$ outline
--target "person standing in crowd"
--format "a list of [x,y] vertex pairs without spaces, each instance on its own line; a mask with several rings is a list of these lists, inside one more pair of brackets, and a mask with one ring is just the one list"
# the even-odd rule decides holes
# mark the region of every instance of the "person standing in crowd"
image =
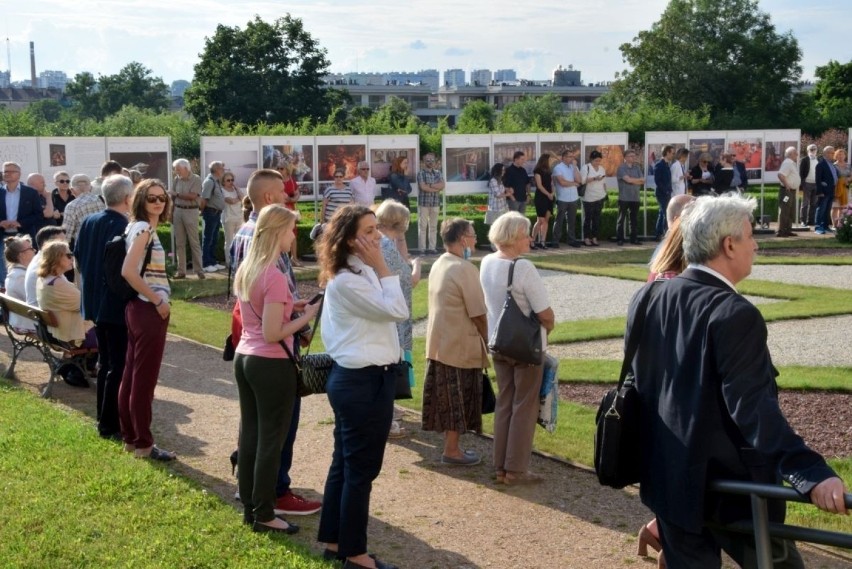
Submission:
[[441,203],[441,192],[445,187],[445,182],[441,171],[435,167],[435,154],[429,153],[424,156],[424,167],[417,173],[418,190],[418,247],[421,253],[435,255],[437,254],[437,235],[439,211]]
[[[492,352],[493,365],[498,386],[498,390],[494,421],[494,465],[497,483],[519,485],[540,482],[542,477],[529,471],[535,427],[540,403],[539,393],[542,379],[542,366],[523,363]],[[480,280],[486,303],[489,339],[494,334],[506,296],[509,268],[515,263],[511,294],[524,314],[536,313],[542,327],[542,354],[546,348],[546,336],[555,326],[555,318],[544,283],[532,262],[519,258],[530,250],[529,220],[515,211],[500,217],[490,228],[488,238],[498,251],[483,258],[480,269]]]
[[75,191],[76,198],[66,206],[63,225],[65,232],[72,247],[76,241],[82,221],[89,215],[103,211],[106,207],[100,196],[92,192],[92,186],[88,176],[81,174],[77,174],[72,177],[72,186]]
[[323,200],[321,206],[321,217],[323,223],[327,223],[339,208],[352,203],[353,199],[353,195],[350,187],[344,182],[345,172],[343,169],[339,169],[334,172],[334,180],[333,185],[327,187],[323,194]]
[[815,217],[818,195],[816,184],[816,166],[818,161],[816,144],[809,144],[806,149],[807,155],[803,157],[799,165],[799,174],[802,181],[801,189],[803,194],[800,210],[800,222],[802,226],[814,226]]
[[[4,283],[6,295],[26,303],[25,277],[27,269],[35,255],[35,251],[28,236],[13,236],[5,238],[5,263],[8,271]],[[11,312],[8,315],[10,325],[17,330],[31,332],[35,331],[35,321]]]
[[[282,176],[284,183],[284,192],[283,203],[287,208],[296,213],[298,224],[299,215],[297,206],[300,196],[298,185],[294,175],[295,169],[293,164],[280,164],[276,169]],[[302,264],[298,257],[297,238],[292,241],[289,257],[291,266],[301,268]],[[294,236],[298,237],[298,229],[294,224]],[[230,248],[230,240],[228,246]]]
[[431,267],[429,275],[429,309],[426,337],[426,352],[427,362],[423,393],[422,430],[444,433],[444,445],[441,460],[443,464],[469,466],[479,464],[481,457],[476,452],[460,448],[460,435],[470,431],[482,433],[482,370],[489,366],[486,344],[487,323],[485,302],[476,267],[468,260],[476,243],[476,235],[472,222],[455,217],[442,223],[441,236],[446,252],[439,257]]
[[546,239],[555,200],[555,195],[552,182],[552,169],[557,159],[549,152],[544,152],[539,158],[535,167],[533,179],[535,186],[534,201],[537,219],[532,231],[534,242],[533,247],[540,249],[546,249]]
[[724,152],[714,170],[714,187],[716,192],[720,194],[735,191],[739,193],[743,193],[748,185],[747,171],[744,163],[736,160],[734,154],[730,152]]
[[66,234],[64,228],[56,226],[47,226],[40,229],[36,235],[35,243],[36,245],[36,254],[26,271],[25,282],[26,302],[31,306],[38,307],[38,303],[36,291],[37,274],[37,270],[40,264],[41,254],[41,250],[50,242],[56,240],[66,241]]
[[54,223],[61,226],[64,222],[64,212],[67,205],[75,198],[70,185],[71,179],[69,175],[66,171],[59,171],[54,174],[54,179],[55,187],[52,192],[51,199],[54,211],[53,216]]
[[838,179],[837,171],[833,163],[835,151],[834,147],[830,146],[826,146],[823,150],[823,154],[818,160],[816,167],[816,192],[818,196],[817,206],[815,216],[815,233],[823,235],[835,231],[830,226],[830,212]]
[[[100,176],[90,183],[91,184],[92,192],[96,195],[100,195],[101,191],[101,185],[106,178],[114,174],[120,174],[125,175],[130,179],[129,172],[125,173],[125,170],[117,161],[111,160],[107,160],[102,165],[100,171]],[[72,191],[74,185],[72,177]],[[78,194],[75,190],[75,196]]]
[[107,177],[101,185],[102,196],[107,206],[104,211],[88,216],[81,225],[74,252],[76,258],[82,296],[82,317],[94,322],[98,345],[98,362],[96,417],[99,435],[104,438],[121,440],[118,406],[118,396],[124,370],[127,347],[127,326],[125,318],[126,301],[121,300],[109,287],[104,286],[105,278],[103,258],[106,245],[125,231],[133,192],[132,180],[124,176],[116,174]]
[[177,268],[173,279],[184,279],[187,274],[187,265],[186,246],[188,241],[192,258],[192,267],[199,280],[205,278],[203,267],[201,245],[200,246],[198,225],[199,217],[199,200],[202,189],[201,177],[192,172],[190,162],[184,158],[179,158],[173,162],[174,177],[172,195],[174,202],[172,222],[175,242],[175,261]]
[[689,178],[687,163],[690,152],[685,148],[679,148],[675,154],[675,158],[670,165],[672,180],[672,196],[685,194]]
[[561,160],[554,168],[552,175],[552,180],[556,195],[557,212],[553,229],[553,245],[558,248],[561,238],[563,226],[567,224],[567,244],[573,247],[580,247],[581,242],[576,239],[575,225],[579,203],[579,198],[577,187],[582,183],[580,174],[573,152],[567,148],[562,151]]
[[503,176],[503,184],[508,189],[512,189],[514,198],[507,203],[510,210],[519,212],[525,215],[526,203],[530,193],[530,178],[525,167],[525,155],[523,151],[515,151],[513,155],[513,159],[511,164],[505,168]]
[[[281,451],[291,420],[297,393],[296,366],[287,353],[294,353],[299,330],[309,322],[320,306],[296,301],[291,292],[287,276],[278,269],[279,258],[289,252],[297,216],[281,204],[273,204],[261,210],[249,249],[235,276],[234,293],[238,300],[242,317],[242,330],[234,362],[234,369],[239,395],[241,425],[238,462],[239,490],[244,509],[244,520],[256,532],[275,532],[295,534],[299,527],[275,516],[276,497],[275,490],[277,473],[280,467]],[[294,311],[301,311],[301,316],[295,316]]]
[[[168,220],[169,200],[164,183],[156,179],[146,179],[136,187],[130,213],[130,222],[126,229],[127,254],[121,272],[125,280],[139,294],[128,302],[125,311],[128,341],[124,372],[119,389],[119,421],[126,452],[135,452],[136,458],[148,458],[159,461],[170,461],[176,458],[174,453],[155,446],[150,428],[152,419],[152,403],[164,351],[170,312],[170,288],[165,269],[165,253],[156,231],[159,223]],[[150,261],[140,276],[148,248],[152,251]]]
[[398,201],[410,210],[410,204],[409,197],[412,192],[412,186],[407,174],[409,163],[407,156],[397,156],[392,163],[389,179],[389,198]]
[[224,195],[222,189],[221,182],[225,169],[224,162],[214,161],[209,164],[209,173],[203,182],[199,205],[204,225],[202,247],[202,263],[204,272],[215,272],[226,268],[217,262],[216,255],[216,250],[218,243],[221,220],[221,214],[225,207]]
[[781,237],[790,237],[794,236],[792,229],[796,192],[801,185],[801,180],[797,164],[798,152],[796,147],[791,146],[786,149],[784,154],[785,158],[778,171],[778,177],[780,184],[778,197],[779,209],[779,221],[776,236]]
[[657,162],[654,167],[655,196],[657,200],[659,210],[655,230],[655,240],[660,241],[668,228],[666,217],[666,211],[669,201],[672,197],[671,163],[674,155],[674,147],[671,145],[665,145],[662,150],[662,159]]
[[357,166],[359,174],[350,181],[350,186],[352,193],[353,203],[370,207],[374,204],[376,193],[376,181],[374,177],[370,176],[370,167],[368,161],[360,161]]
[[835,151],[834,160],[834,164],[837,174],[837,178],[831,212],[832,224],[836,230],[839,226],[842,218],[841,211],[848,205],[848,191],[850,175],[850,166],[847,160],[846,149],[840,148]]
[[[237,233],[231,245],[232,270],[236,272],[247,254],[255,234],[258,217],[262,210],[272,205],[285,203],[284,181],[280,173],[270,169],[254,171],[248,180],[247,191],[252,209],[247,220]],[[275,511],[276,515],[310,515],[319,511],[322,505],[319,501],[308,500],[293,492],[290,471],[293,461],[293,450],[298,430],[301,406],[301,398],[296,398],[294,404],[286,438],[280,448],[280,460],[275,490],[276,494]],[[294,273],[287,255],[282,253],[278,259],[278,269],[286,276],[290,292],[296,303],[300,301]],[[309,338],[310,328],[301,329],[303,338]]]
[[[230,247],[236,233],[243,223],[242,214],[242,201],[245,196],[245,192],[235,185],[235,178],[232,172],[226,171],[222,178],[222,188],[225,206],[222,212],[221,220],[225,235],[225,244],[224,249],[226,266],[231,266],[230,253]],[[295,222],[294,225],[294,237],[295,235]]]
[[602,158],[602,153],[596,150],[590,153],[590,160],[582,170],[582,179],[586,186],[586,191],[582,198],[584,215],[583,232],[585,246],[599,246],[597,238],[600,231],[600,222],[604,203],[607,197],[605,180],[606,176],[605,168],[601,166]]
[[383,259],[376,216],[364,206],[349,205],[338,209],[323,233],[318,248],[321,281],[327,283],[321,330],[323,343],[334,362],[327,384],[327,395],[335,416],[334,451],[325,486],[323,505],[317,540],[326,545],[325,558],[345,560],[344,569],[397,569],[367,554],[367,530],[372,483],[381,470],[386,442],[392,422],[396,375],[404,372],[399,363],[401,352],[396,324],[409,318],[410,313],[397,275],[393,275]]
[[491,225],[500,216],[508,211],[507,200],[515,199],[511,188],[507,189],[503,184],[502,179],[504,168],[503,164],[498,162],[491,168],[489,183],[488,206],[485,223]]
[[[386,263],[391,273],[398,275],[400,280],[400,284],[409,309],[409,318],[404,321],[397,322],[397,330],[405,361],[412,364],[413,334],[413,324],[411,315],[413,288],[418,284],[421,274],[421,259],[418,257],[409,262],[404,251],[399,249],[398,244],[405,239],[405,234],[409,226],[410,212],[405,206],[396,200],[388,199],[381,203],[376,212],[379,231],[382,235],[381,248]],[[399,422],[403,416],[395,410],[394,418],[389,437],[394,438],[404,436],[404,432]],[[409,370],[411,379],[413,380],[413,371]]]
[[[640,498],[656,515],[668,567],[721,567],[720,550],[725,550],[739,566],[752,567],[756,562],[755,541],[749,536],[722,529],[721,525],[752,518],[749,497],[707,492],[708,484],[719,477],[779,485],[782,477],[822,510],[844,514],[844,485],[820,455],[812,451],[790,427],[778,405],[776,375],[767,346],[767,327],[758,309],[735,290],[736,285],[749,275],[757,248],[752,233],[754,199],[731,194],[717,198],[698,198],[681,220],[684,253],[689,266],[683,274],[664,283],[648,285],[633,297],[629,308],[626,335],[639,333],[640,341],[631,366],[637,377],[641,417],[639,438],[647,455],[641,466]],[[772,537],[773,558],[786,557],[785,567],[804,567],[794,543]],[[634,330],[638,307],[646,295],[650,295],[642,329]],[[784,503],[769,503],[770,521],[782,521]]]
[[40,203],[42,210],[42,219],[39,220],[39,229],[46,225],[53,225],[54,215],[55,213],[51,194],[46,191],[46,182],[44,176],[38,173],[31,173],[27,178],[26,185],[35,189],[38,194]]
[[[0,188],[0,231],[0,255],[4,246],[5,237],[21,235],[29,235],[34,242],[43,215],[38,193],[33,189],[20,182],[21,174],[21,166],[14,162],[4,162],[3,167],[3,184]],[[5,281],[7,272],[5,263],[0,263],[0,281]]]
[[56,319],[56,326],[48,326],[49,333],[59,341],[66,342],[76,347],[95,348],[97,344],[91,322],[85,322],[81,314],[80,292],[76,285],[65,278],[65,273],[73,269],[73,255],[65,241],[52,241],[46,245],[42,251],[37,272],[37,296],[39,307],[43,310],[54,312]]
[[705,195],[716,195],[714,188],[715,184],[714,169],[712,163],[712,155],[708,152],[704,152],[699,155],[698,163],[690,170],[690,188],[693,196],[698,197]]
[[[618,169],[616,174],[619,193],[618,202],[618,215],[616,229],[616,239],[619,246],[624,245],[625,233],[625,223],[629,220],[630,231],[629,240],[631,244],[639,244],[638,233],[638,216],[640,197],[640,191],[644,181],[640,167],[636,163],[636,152],[629,148],[625,153],[625,161]],[[683,164],[678,160],[673,164],[672,169]]]

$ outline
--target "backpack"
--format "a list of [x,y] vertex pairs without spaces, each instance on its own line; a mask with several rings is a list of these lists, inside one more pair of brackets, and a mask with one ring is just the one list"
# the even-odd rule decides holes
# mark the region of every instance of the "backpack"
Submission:
[[[104,280],[107,288],[121,300],[126,302],[138,296],[138,292],[128,283],[121,273],[127,252],[126,233],[116,237],[105,245],[103,262],[104,270]],[[151,259],[153,246],[153,237],[147,247],[140,275],[143,275]]]

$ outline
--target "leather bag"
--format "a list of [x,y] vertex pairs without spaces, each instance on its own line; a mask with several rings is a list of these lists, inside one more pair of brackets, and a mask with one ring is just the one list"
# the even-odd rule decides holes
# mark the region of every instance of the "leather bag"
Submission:
[[483,370],[482,375],[482,414],[490,414],[495,412],[496,406],[496,398],[491,381],[486,370]]
[[488,348],[492,352],[519,362],[534,365],[541,365],[543,358],[541,327],[537,315],[532,311],[528,317],[522,312],[512,294],[513,273],[517,259],[511,262],[509,270],[506,297],[494,331],[488,343]]
[[642,462],[642,446],[639,438],[640,426],[640,402],[632,367],[632,361],[638,347],[648,304],[657,285],[655,282],[640,300],[628,340],[618,386],[605,394],[599,406],[596,416],[596,429],[594,451],[594,466],[600,484],[618,489],[640,481]]

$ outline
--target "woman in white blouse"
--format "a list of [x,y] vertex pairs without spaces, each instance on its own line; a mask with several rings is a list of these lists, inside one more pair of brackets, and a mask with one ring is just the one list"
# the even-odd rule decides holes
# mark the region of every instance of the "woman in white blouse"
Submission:
[[[4,255],[8,270],[5,282],[6,294],[22,302],[26,302],[25,276],[27,268],[35,255],[35,251],[29,237],[14,236],[6,238]],[[8,321],[13,328],[23,331],[35,331],[35,324],[32,320],[10,312]]]
[[605,180],[606,174],[605,168],[601,164],[603,155],[596,150],[591,152],[589,161],[582,170],[582,182],[586,184],[586,189],[583,198],[583,210],[584,214],[583,229],[584,245],[589,246],[599,246],[597,238],[600,228],[601,212],[607,196]]
[[224,197],[225,205],[221,215],[221,219],[224,230],[225,238],[225,245],[224,249],[226,261],[226,266],[231,267],[230,250],[231,244],[236,233],[243,223],[242,202],[246,192],[236,186],[235,179],[233,172],[226,171],[222,178],[222,189]]
[[345,569],[396,567],[369,556],[367,548],[367,529],[370,493],[373,481],[381,470],[386,440],[390,431],[397,374],[403,373],[407,379],[407,367],[400,365],[401,351],[396,324],[409,318],[409,309],[400,285],[399,276],[392,273],[385,262],[380,245],[381,238],[375,214],[368,208],[358,205],[344,205],[337,210],[325,227],[318,244],[320,279],[327,283],[321,323],[322,340],[329,354],[335,361],[326,386],[328,398],[335,415],[334,450],[325,487],[317,540],[326,544],[325,558],[345,560]]

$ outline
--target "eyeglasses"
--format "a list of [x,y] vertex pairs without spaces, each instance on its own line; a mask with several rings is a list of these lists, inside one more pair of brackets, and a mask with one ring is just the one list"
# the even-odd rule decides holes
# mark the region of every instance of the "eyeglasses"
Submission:
[[469,238],[476,239],[476,237],[477,237],[475,233],[471,233],[473,234],[465,234],[464,236]]
[[222,181],[227,182],[232,182],[235,180],[232,178],[226,178]]
[[432,159],[427,159],[426,158],[425,163],[434,163],[434,160]]
[[56,181],[59,183],[64,184],[70,183],[70,180],[68,179],[60,179]]
[[371,169],[369,168],[361,168],[359,170],[364,171],[368,171]]
[[20,170],[4,170],[3,173],[4,175],[15,174],[20,174]]
[[336,179],[340,178],[338,179],[342,179],[345,177],[341,175],[335,175],[334,178]]
[[70,260],[74,258],[73,254],[69,252],[66,252],[64,255]]
[[166,195],[162,194],[158,195],[147,195],[146,200],[148,203],[153,204],[159,201],[161,203],[166,203],[168,199]]
[[20,253],[23,253],[29,251],[34,251],[34,249],[33,247],[29,247],[21,250]]

